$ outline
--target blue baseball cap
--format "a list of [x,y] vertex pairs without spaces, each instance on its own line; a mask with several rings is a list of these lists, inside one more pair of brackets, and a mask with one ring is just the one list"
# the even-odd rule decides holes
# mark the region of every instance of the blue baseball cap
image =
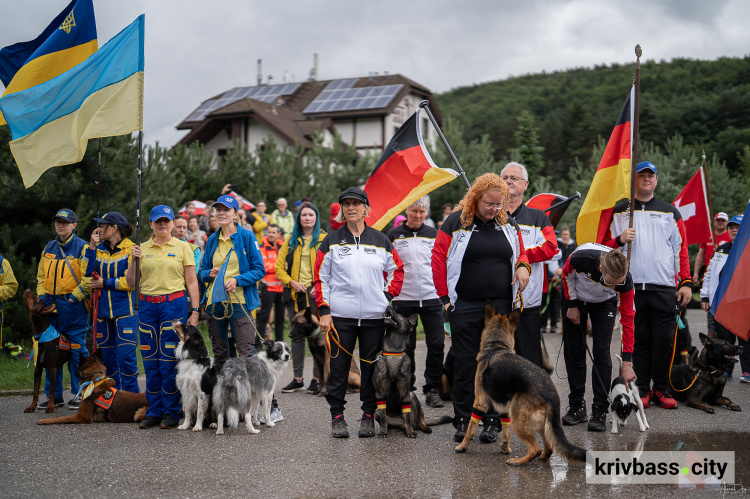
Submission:
[[105,224],[114,225],[120,228],[125,229],[129,224],[128,220],[121,213],[115,212],[107,212],[103,217],[92,219],[99,224]]
[[174,213],[172,209],[168,206],[164,205],[160,205],[153,208],[150,213],[149,220],[151,222],[155,221],[161,218],[166,218],[173,221],[174,219]]
[[239,210],[239,204],[236,198],[228,195],[222,195],[217,201],[213,203],[212,207],[214,207],[218,204],[224,205],[228,208],[234,208],[235,210]]
[[656,166],[652,163],[648,161],[644,161],[644,162],[639,163],[636,168],[636,173],[640,173],[644,170],[652,170],[654,174],[657,174],[657,170]]
[[75,213],[71,210],[66,208],[61,208],[63,209],[58,210],[53,218],[53,220],[57,219],[61,219],[67,222],[73,223],[77,223],[77,217]]
[[743,214],[738,214],[740,215],[737,215],[730,220],[727,225],[732,224],[741,225],[741,224],[743,220]]

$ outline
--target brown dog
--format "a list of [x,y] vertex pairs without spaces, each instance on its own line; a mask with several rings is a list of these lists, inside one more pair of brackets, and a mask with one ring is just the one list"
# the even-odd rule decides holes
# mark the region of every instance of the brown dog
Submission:
[[54,424],[88,424],[94,422],[109,422],[118,423],[141,422],[145,417],[148,406],[145,393],[135,393],[122,390],[114,390],[115,380],[106,376],[106,368],[95,354],[81,360],[77,374],[82,384],[86,382],[92,382],[93,388],[90,393],[84,388],[85,397],[81,400],[79,411],[75,415],[37,421],[39,425]]
[[[54,413],[55,404],[54,389],[54,381],[57,375],[57,370],[62,368],[69,359],[70,353],[70,344],[66,337],[61,335],[54,339],[37,344],[37,359],[35,363],[33,399],[31,405],[24,410],[25,414],[36,411],[41,384],[41,377],[44,369],[48,369],[48,375],[51,383],[46,413]],[[23,293],[23,298],[29,311],[32,334],[38,338],[50,327],[50,321],[49,314],[55,309],[54,305],[47,307],[28,289]]]

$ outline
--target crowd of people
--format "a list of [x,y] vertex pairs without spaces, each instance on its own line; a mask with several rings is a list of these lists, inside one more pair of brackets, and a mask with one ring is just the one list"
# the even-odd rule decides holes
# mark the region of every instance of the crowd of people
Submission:
[[[109,212],[98,219],[88,242],[77,236],[77,214],[63,207],[53,215],[55,236],[42,251],[37,278],[37,295],[47,306],[56,306],[51,325],[71,339],[71,392],[79,392],[75,369],[92,348],[100,350],[107,372],[118,388],[138,393],[138,350],[143,360],[149,409],[140,428],[175,428],[181,416],[180,396],[175,380],[177,335],[171,325],[175,320],[194,325],[205,318],[217,368],[233,356],[253,356],[268,328],[277,342],[284,339],[285,321],[306,310],[319,317],[320,331],[335,334],[340,349],[350,353],[358,343],[360,358],[374,360],[380,352],[385,327],[384,310],[391,304],[403,316],[420,315],[427,349],[422,390],[427,406],[443,407],[438,391],[446,355],[452,359],[455,441],[463,441],[472,412],[475,374],[487,300],[503,315],[518,307],[523,308],[515,334],[515,353],[543,368],[542,332],[556,333],[561,318],[569,393],[563,424],[572,425],[588,421],[589,431],[604,431],[608,389],[612,374],[610,350],[617,312],[621,321],[621,376],[628,382],[635,380],[644,406],[678,407],[669,392],[668,377],[678,316],[690,299],[702,267],[706,266],[701,295],[711,334],[734,343],[736,337],[713,319],[710,309],[721,271],[743,217],[718,213],[714,219],[718,246],[703,245],[691,274],[683,221],[677,208],[655,197],[658,181],[657,166],[647,161],[636,165],[635,228],[629,228],[628,203],[617,204],[603,244],[576,245],[567,226],[557,234],[546,214],[523,203],[529,180],[525,166],[511,161],[499,174],[487,173],[477,178],[458,205],[445,204],[437,221],[430,219],[430,197],[418,198],[401,214],[387,235],[364,223],[371,207],[367,192],[357,187],[346,188],[330,207],[327,220],[307,197],[295,202],[292,209],[282,197],[269,215],[265,201],[249,205],[228,183],[216,200],[189,203],[177,213],[163,204],[150,210],[151,237],[137,246],[131,239],[133,227],[122,213]],[[344,411],[350,358],[344,354],[331,358],[326,395],[331,412],[332,437],[349,437]],[[362,362],[360,437],[374,436],[376,403],[371,363]],[[305,390],[303,373],[307,338],[291,333],[293,375],[281,392]],[[10,263],[0,255],[0,329],[3,303],[15,294],[17,286]],[[495,442],[502,424],[509,423],[508,415],[489,410],[483,417],[482,442]],[[593,341],[592,400],[590,417],[585,400],[587,324]],[[55,380],[46,380],[45,393],[63,406],[62,370]],[[410,388],[416,390],[415,330],[404,353],[411,359]],[[737,339],[744,347],[741,382],[750,382],[750,347]],[[88,308],[92,290],[101,290],[93,329]],[[324,375],[315,369],[306,392],[319,393]],[[273,422],[284,419],[275,398],[271,415]],[[450,325],[451,349],[445,353],[446,322]],[[74,410],[80,403],[74,397],[68,404]]]

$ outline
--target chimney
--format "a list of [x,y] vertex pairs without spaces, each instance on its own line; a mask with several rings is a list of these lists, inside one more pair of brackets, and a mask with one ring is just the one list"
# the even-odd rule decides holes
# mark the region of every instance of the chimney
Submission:
[[262,85],[262,59],[258,59],[257,62],[257,85],[260,86]]
[[319,74],[318,71],[318,67],[319,69],[318,62],[318,54],[314,52],[313,57],[313,72],[314,70],[313,78],[316,82],[318,79]]

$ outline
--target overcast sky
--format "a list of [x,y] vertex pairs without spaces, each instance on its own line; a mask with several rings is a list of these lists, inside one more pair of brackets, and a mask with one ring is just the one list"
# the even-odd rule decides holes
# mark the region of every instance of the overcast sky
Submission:
[[[264,81],[270,73],[274,82],[305,80],[309,75],[315,53],[319,53],[319,79],[366,76],[371,72],[401,73],[438,93],[454,88],[523,74],[613,63],[635,63],[634,45],[642,44],[644,59],[667,60],[677,57],[712,59],[722,56],[743,56],[750,51],[750,36],[747,26],[750,15],[750,3],[745,0],[665,0],[616,2],[605,0],[461,0],[368,0],[94,0],[100,47],[142,13],[146,13],[146,39],[144,133],[145,143],[175,144],[186,132],[174,129],[203,100],[236,86],[254,85],[257,81],[257,60],[262,58]],[[0,11],[0,47],[35,38],[70,0],[30,0],[23,2],[4,1]]]

